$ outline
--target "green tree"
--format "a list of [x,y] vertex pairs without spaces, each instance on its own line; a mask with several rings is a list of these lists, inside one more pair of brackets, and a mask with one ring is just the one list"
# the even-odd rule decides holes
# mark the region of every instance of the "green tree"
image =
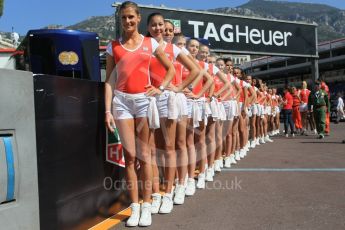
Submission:
[[0,18],[3,14],[3,10],[4,0],[0,0]]

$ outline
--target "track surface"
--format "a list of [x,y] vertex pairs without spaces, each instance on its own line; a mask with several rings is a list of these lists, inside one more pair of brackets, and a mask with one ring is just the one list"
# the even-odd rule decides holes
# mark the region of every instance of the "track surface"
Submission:
[[[305,136],[297,136],[293,138],[286,138],[282,136],[274,137],[274,143],[261,145],[250,151],[247,156],[229,170],[216,175],[213,182],[208,182],[206,190],[197,190],[193,197],[187,198],[184,205],[176,206],[171,214],[163,215],[158,214],[153,216],[153,225],[146,229],[232,229],[240,230],[263,229],[334,229],[345,229],[345,145],[340,142],[345,139],[345,123],[331,126],[331,135],[322,140],[316,139],[315,135]],[[124,221],[111,229],[127,229]]]

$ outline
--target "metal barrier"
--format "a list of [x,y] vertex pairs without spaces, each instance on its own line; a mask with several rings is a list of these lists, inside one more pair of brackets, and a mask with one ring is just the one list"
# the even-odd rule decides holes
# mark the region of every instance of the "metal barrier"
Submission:
[[6,230],[29,229],[39,229],[39,210],[38,191],[37,168],[36,145],[35,120],[34,104],[33,81],[32,73],[28,72],[1,69],[0,72],[0,173],[0,222],[2,227],[6,226]]

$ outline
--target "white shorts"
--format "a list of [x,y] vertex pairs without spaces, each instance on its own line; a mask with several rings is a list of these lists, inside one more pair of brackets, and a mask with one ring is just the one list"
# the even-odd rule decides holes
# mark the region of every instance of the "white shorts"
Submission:
[[207,117],[213,117],[216,113],[217,112],[212,112],[211,108],[210,103],[205,101],[203,105],[204,115]]
[[170,91],[164,90],[160,95],[156,95],[157,105],[158,110],[160,119],[161,118],[165,118],[168,117],[168,110],[169,112],[168,105],[168,100],[170,95]]
[[187,100],[186,96],[182,93],[177,93],[176,96],[176,105],[178,108],[178,115],[179,117],[184,116],[188,116],[188,111],[189,109],[187,104]]
[[279,106],[276,106],[276,112],[277,114],[281,112],[279,111],[281,111]]
[[224,106],[222,102],[217,102],[218,112],[218,116],[217,120],[224,121],[228,120],[227,119],[227,114],[225,110]]
[[243,102],[239,102],[239,114],[241,114],[243,105]]
[[272,114],[272,110],[271,106],[267,106],[266,109],[266,114],[269,116],[273,115]]
[[249,109],[248,107],[246,112],[249,118],[253,116],[252,110],[250,106]]
[[[242,114],[243,104],[243,102],[239,102],[239,107],[238,105],[239,110],[238,113],[239,115]],[[248,115],[249,115],[249,108],[245,108],[244,111],[245,114]]]
[[133,94],[129,94],[125,93],[115,90],[115,95],[113,99],[112,106],[113,115],[115,120],[127,119],[143,117],[147,117],[148,115],[148,109],[150,102],[150,98],[145,95],[145,93]]
[[233,121],[234,119],[234,117],[238,116],[238,108],[236,100],[230,100],[228,101],[224,101],[222,102],[224,106],[225,112],[227,116],[227,120]]
[[300,112],[304,112],[308,111],[308,104],[304,103],[303,103],[301,104],[300,105]]
[[267,113],[266,106],[262,105],[261,106],[260,104],[262,113],[261,116],[268,114]]
[[257,104],[253,104],[253,106],[252,104],[250,108],[252,115],[257,115],[258,113],[258,108]]
[[196,100],[190,99],[188,97],[187,102],[187,106],[188,118],[193,118],[193,107],[195,104],[198,108],[198,115],[197,119],[198,121],[202,121],[205,116],[206,107],[205,98],[201,98]]
[[198,119],[199,121],[203,121],[204,119],[208,120],[207,119],[208,114],[211,114],[211,111],[209,106],[207,102],[206,104],[206,99],[203,97],[196,100],[196,101],[199,107],[200,115]]

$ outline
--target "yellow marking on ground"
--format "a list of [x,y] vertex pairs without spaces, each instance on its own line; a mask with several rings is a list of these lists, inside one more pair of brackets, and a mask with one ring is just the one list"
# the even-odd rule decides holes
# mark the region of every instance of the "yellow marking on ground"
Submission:
[[[120,223],[125,219],[129,218],[131,214],[131,210],[129,206],[128,208],[125,209],[103,221],[89,229],[90,230],[107,230],[113,228]],[[158,192],[162,195],[164,195],[165,192],[162,191]],[[199,172],[197,169],[195,172],[196,175],[200,173]],[[142,200],[138,202],[140,203],[144,202]]]
[[131,209],[129,207],[125,209],[111,217],[96,225],[89,229],[90,230],[107,230],[112,228],[120,223],[125,219],[130,217],[131,213]]

